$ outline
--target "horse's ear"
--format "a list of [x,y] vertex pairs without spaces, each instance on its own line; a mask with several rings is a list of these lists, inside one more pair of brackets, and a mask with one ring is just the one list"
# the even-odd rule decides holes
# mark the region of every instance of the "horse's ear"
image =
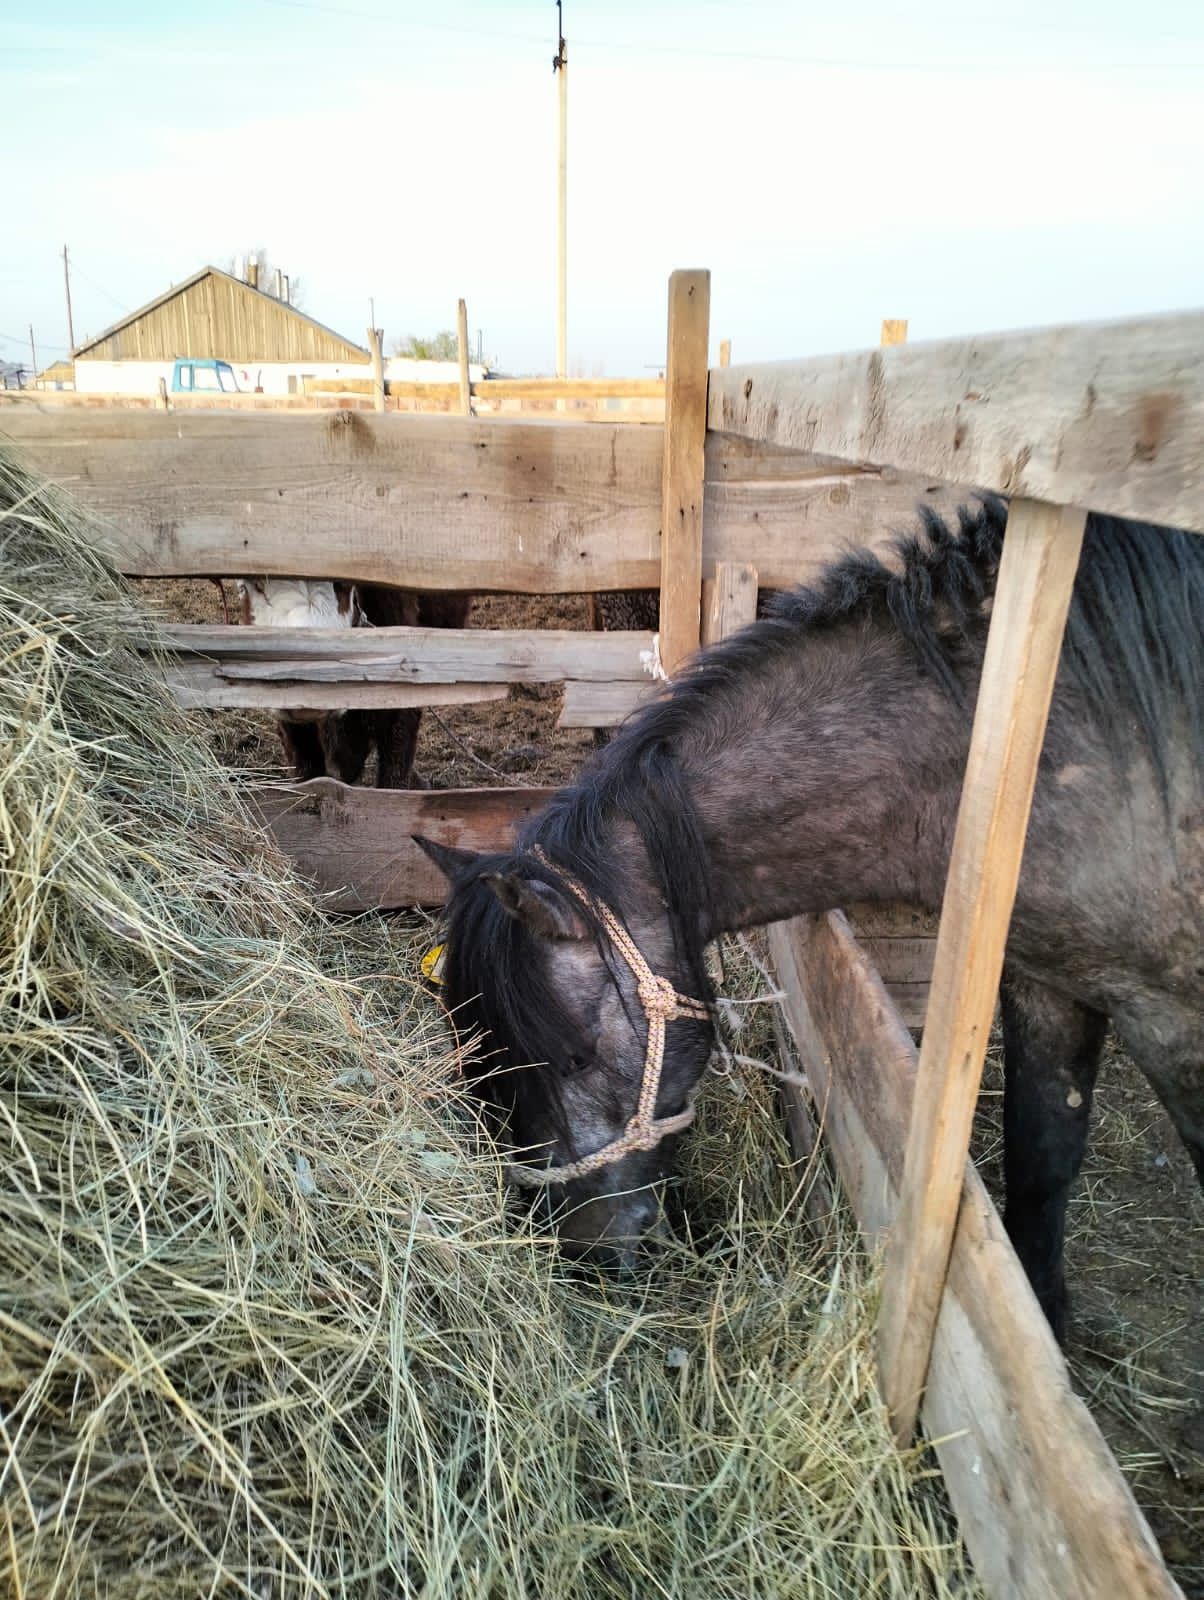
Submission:
[[413,842],[428,856],[452,884],[478,859],[478,853],[457,847],[445,845],[422,836],[412,835]]
[[489,886],[507,913],[524,924],[532,933],[544,938],[560,940],[579,940],[588,937],[588,928],[579,911],[564,893],[545,881],[515,874],[493,873],[484,875],[481,881]]

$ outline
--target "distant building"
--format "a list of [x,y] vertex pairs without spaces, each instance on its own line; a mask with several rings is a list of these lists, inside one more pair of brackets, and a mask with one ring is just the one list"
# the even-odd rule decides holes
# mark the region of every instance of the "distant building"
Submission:
[[[162,378],[170,386],[177,359],[226,361],[234,371],[240,391],[273,395],[304,394],[311,383],[330,390],[332,380],[354,380],[356,388],[371,379],[370,353],[272,293],[210,265],[82,345],[75,352],[75,387],[81,391],[127,394],[156,394]],[[457,363],[414,362],[395,359],[385,361],[385,376],[421,382],[457,381]],[[481,381],[485,369],[474,364],[470,370],[474,381]]]
[[223,360],[233,367],[241,390],[274,394],[303,393],[306,377],[329,379],[370,373],[369,352],[310,317],[285,300],[210,265],[75,349],[76,387],[82,391],[135,394],[156,393],[161,377],[170,383],[176,359]]
[[72,361],[61,359],[54,362],[37,375],[35,387],[44,390],[56,390],[71,389],[75,388],[74,369]]

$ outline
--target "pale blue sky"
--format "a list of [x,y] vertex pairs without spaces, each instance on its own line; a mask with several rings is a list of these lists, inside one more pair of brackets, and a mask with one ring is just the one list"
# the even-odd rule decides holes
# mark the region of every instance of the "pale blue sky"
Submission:
[[[736,360],[783,357],[874,343],[882,316],[908,316],[913,339],[1204,304],[1204,5],[1198,0],[912,0],[911,4],[704,0],[565,0],[570,59],[569,352],[575,371],[637,374],[663,361],[665,281],[675,265],[712,268],[712,344],[730,336]],[[259,243],[304,280],[306,310],[362,342],[371,294],[387,337],[451,326],[458,295],[507,370],[551,370],[554,346],[555,4],[539,0],[0,0],[0,97],[5,124],[0,265],[0,356],[28,360],[24,328],[32,320],[44,358],[67,345],[59,249],[72,246],[77,338],[97,331],[203,265]]]

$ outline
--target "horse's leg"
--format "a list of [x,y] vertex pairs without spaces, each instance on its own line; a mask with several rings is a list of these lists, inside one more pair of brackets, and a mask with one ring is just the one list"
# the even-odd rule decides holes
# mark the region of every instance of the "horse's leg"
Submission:
[[1007,1231],[1058,1340],[1065,1338],[1066,1296],[1063,1262],[1065,1216],[1070,1190],[1084,1156],[1093,1090],[1107,1027],[1106,1016],[1007,970],[1001,990],[1005,1066],[1004,1143]]
[[[426,627],[460,629],[466,624],[472,596],[459,592],[433,593],[416,596],[404,592],[373,589],[369,595],[369,612],[376,625],[417,625]],[[374,712],[372,727],[378,753],[377,788],[396,789],[421,786],[413,770],[421,719],[421,709],[413,708]]]
[[356,783],[362,775],[371,745],[372,727],[370,720],[372,713],[360,710],[352,710],[326,716],[319,725],[328,771],[342,782],[351,785]]
[[1197,1014],[1182,1005],[1161,999],[1147,1006],[1124,1008],[1112,1018],[1121,1040],[1158,1095],[1192,1159],[1202,1188],[1204,1188],[1204,1030]]
[[373,712],[373,733],[377,743],[378,759],[376,786],[383,789],[399,789],[411,786],[421,715],[420,708]]
[[318,724],[310,721],[297,722],[281,717],[276,724],[287,760],[292,767],[295,778],[299,781],[305,781],[326,775],[326,760]]

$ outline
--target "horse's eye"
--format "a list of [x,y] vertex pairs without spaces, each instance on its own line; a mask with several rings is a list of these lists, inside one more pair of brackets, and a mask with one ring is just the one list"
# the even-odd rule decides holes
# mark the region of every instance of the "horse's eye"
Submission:
[[587,1069],[592,1063],[592,1056],[584,1052],[569,1054],[562,1069],[564,1076],[574,1075]]

